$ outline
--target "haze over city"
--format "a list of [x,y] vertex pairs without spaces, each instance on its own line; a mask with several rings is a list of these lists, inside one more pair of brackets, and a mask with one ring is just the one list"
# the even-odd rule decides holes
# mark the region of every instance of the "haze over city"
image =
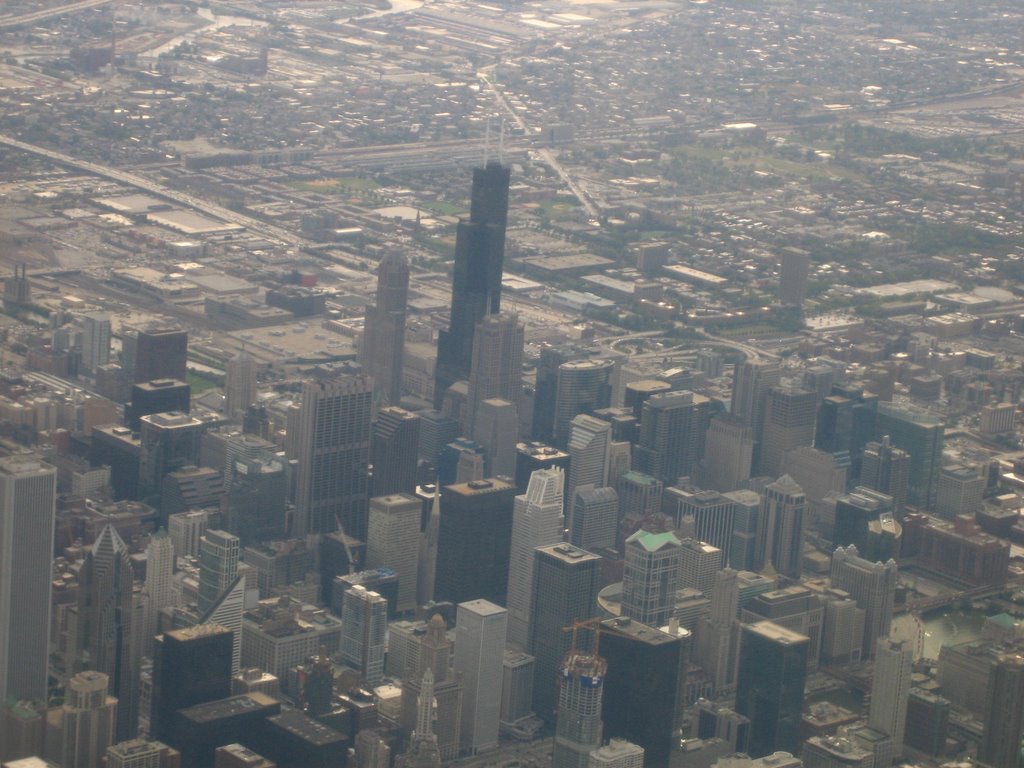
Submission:
[[0,15],[0,767],[28,768],[1024,768],[1024,48],[1024,6],[1009,0],[909,0],[903,3],[717,0],[5,0]]

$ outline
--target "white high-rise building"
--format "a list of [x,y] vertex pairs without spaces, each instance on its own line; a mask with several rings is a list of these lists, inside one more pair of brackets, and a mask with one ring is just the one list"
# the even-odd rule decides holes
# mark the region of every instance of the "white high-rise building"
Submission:
[[417,605],[417,580],[419,565],[421,500],[408,494],[392,494],[371,499],[370,503],[366,552],[366,566],[371,569],[386,567],[395,571],[399,581],[397,603],[397,612],[413,611]]
[[581,414],[572,419],[569,425],[568,453],[570,454],[570,466],[567,491],[568,498],[573,498],[575,489],[580,486],[589,484],[598,487],[608,486],[608,474],[609,454],[612,437],[611,432],[611,424],[586,414]]
[[205,534],[208,521],[208,514],[206,510],[199,509],[173,514],[168,517],[168,528],[170,540],[176,557],[198,557],[201,539]]
[[680,550],[681,572],[680,587],[697,589],[707,597],[711,597],[715,576],[722,567],[722,551],[710,544],[690,538],[682,539]]
[[878,640],[876,648],[874,671],[868,721],[870,727],[891,737],[892,754],[880,764],[877,760],[873,768],[888,768],[894,759],[902,754],[908,703],[911,685],[913,654],[911,642],[887,638]]
[[889,636],[892,624],[898,569],[897,564],[891,559],[885,563],[871,561],[862,558],[854,545],[844,548],[839,546],[833,554],[831,569],[831,587],[846,591],[865,612],[862,659],[873,658],[876,643]]
[[498,743],[504,658],[508,613],[505,609],[486,600],[481,599],[460,603],[457,611],[454,668],[462,674],[463,696],[460,748],[464,753],[472,754],[497,747]]
[[174,604],[173,573],[175,559],[174,548],[168,533],[161,529],[152,535],[146,550],[146,568],[145,587],[146,597],[143,645],[143,654],[152,658],[153,638],[157,632],[159,611]]
[[214,623],[230,629],[233,634],[232,674],[236,674],[240,671],[242,642],[242,622],[245,605],[245,578],[239,575],[239,563],[240,541],[237,537],[224,531],[209,529],[200,541],[199,559],[200,563],[198,605],[200,623]]
[[84,316],[82,323],[82,350],[81,359],[83,367],[90,372],[95,372],[97,366],[109,363],[110,357],[111,324],[109,315],[102,313],[91,313]]
[[590,753],[588,768],[643,768],[645,750],[640,746],[620,738],[612,738],[609,743]]
[[250,404],[255,402],[257,391],[257,364],[255,359],[249,354],[243,350],[227,362],[225,384],[225,414],[232,419],[240,419]]
[[513,514],[508,586],[508,644],[524,650],[528,645],[534,562],[534,550],[538,547],[556,544],[562,540],[564,527],[563,511],[565,474],[560,467],[536,470],[531,476],[526,493],[515,497]]
[[5,700],[32,700],[42,702],[47,701],[51,595],[51,568],[54,538],[56,474],[55,469],[32,456],[17,455],[0,459],[0,695]]
[[385,643],[387,627],[387,600],[377,593],[367,590],[363,585],[356,585],[344,593],[342,604],[342,625],[341,656],[343,661],[359,672],[369,685],[377,685],[384,675]]

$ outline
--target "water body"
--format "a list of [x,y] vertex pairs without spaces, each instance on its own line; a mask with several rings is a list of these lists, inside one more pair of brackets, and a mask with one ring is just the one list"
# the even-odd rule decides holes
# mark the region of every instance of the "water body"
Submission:
[[985,619],[990,615],[989,611],[970,608],[964,609],[950,607],[927,613],[919,618],[908,614],[903,614],[895,618],[893,625],[893,635],[899,638],[914,641],[916,645],[916,656],[937,659],[943,645],[952,645],[979,639]]
[[173,50],[183,43],[191,42],[201,36],[225,27],[235,26],[248,27],[264,27],[268,26],[267,22],[251,18],[226,15],[218,15],[207,9],[201,8],[196,11],[198,16],[211,22],[202,27],[174,37],[167,41],[152,48],[140,51],[138,55],[156,57]]

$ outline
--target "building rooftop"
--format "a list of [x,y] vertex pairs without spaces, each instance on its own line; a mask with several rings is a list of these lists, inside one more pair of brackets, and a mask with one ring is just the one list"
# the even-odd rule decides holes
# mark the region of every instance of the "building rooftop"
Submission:
[[565,543],[562,543],[538,548],[536,551],[541,551],[548,555],[559,559],[567,563],[576,563],[602,560],[599,556]]
[[805,635],[795,632],[770,621],[761,621],[746,626],[747,631],[757,634],[768,639],[785,645],[803,643],[809,643],[809,638]]
[[650,552],[656,552],[668,546],[677,547],[682,544],[673,532],[656,533],[641,529],[626,539],[626,544],[634,543]]
[[258,692],[249,693],[200,704],[178,711],[179,715],[197,723],[206,723],[247,713],[263,711],[264,715],[274,711],[279,711],[280,704],[276,699]]
[[337,731],[312,719],[303,713],[296,710],[289,710],[268,718],[268,722],[316,746],[327,746],[347,742],[347,738]]
[[445,487],[446,491],[458,494],[464,496],[469,496],[480,495],[512,489],[515,487],[510,481],[500,478],[489,478],[450,485]]
[[601,624],[601,631],[606,633],[622,635],[647,644],[653,646],[665,645],[674,642],[677,638],[659,628],[655,628],[627,617],[619,617],[605,620]]

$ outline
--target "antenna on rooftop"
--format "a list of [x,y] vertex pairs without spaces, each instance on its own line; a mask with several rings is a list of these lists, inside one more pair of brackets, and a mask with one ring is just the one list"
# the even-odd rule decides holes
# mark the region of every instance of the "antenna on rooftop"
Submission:
[[484,153],[484,166],[486,166],[488,161],[489,151],[490,131],[491,119],[489,115],[486,122],[485,138]]
[[505,126],[505,121],[504,116],[501,120],[500,128],[499,141],[499,162],[504,164],[504,148]]

